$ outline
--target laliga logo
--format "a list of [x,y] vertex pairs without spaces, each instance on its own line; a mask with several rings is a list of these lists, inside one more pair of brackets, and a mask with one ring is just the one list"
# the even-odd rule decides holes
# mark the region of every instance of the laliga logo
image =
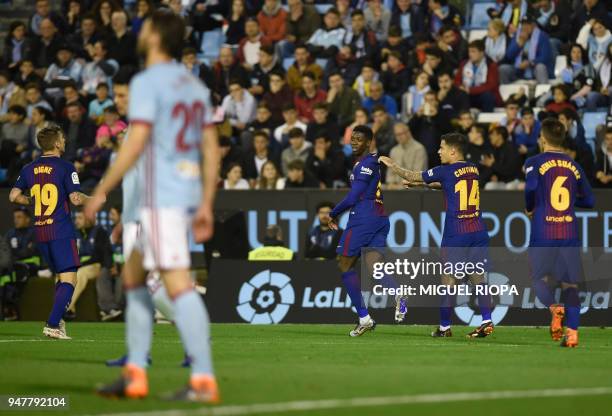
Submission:
[[284,274],[267,270],[258,273],[247,282],[244,283],[240,289],[238,297],[238,305],[236,309],[241,318],[245,321],[254,324],[266,324],[279,323],[286,315],[290,307],[295,301],[295,295],[294,290],[290,283],[290,278]]
[[[470,296],[465,295],[457,296],[457,305],[454,309],[456,315],[464,322],[470,326],[479,326],[482,321],[482,316],[475,314],[474,310],[469,305]],[[499,294],[499,302],[492,311],[491,315],[491,319],[494,325],[496,325],[500,323],[506,315],[509,308],[513,303],[514,296],[511,294]],[[487,281],[491,285],[496,285],[500,286],[508,284],[509,280],[506,276],[498,273],[489,273]]]

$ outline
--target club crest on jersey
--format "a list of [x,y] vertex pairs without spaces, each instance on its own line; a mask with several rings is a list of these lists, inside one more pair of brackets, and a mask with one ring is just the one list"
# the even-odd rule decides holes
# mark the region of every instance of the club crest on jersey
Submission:
[[79,178],[77,172],[73,172],[71,176],[71,177],[73,184],[78,185],[80,183]]
[[374,174],[373,173],[372,169],[369,168],[364,166],[361,166],[360,171],[361,174],[370,175]]

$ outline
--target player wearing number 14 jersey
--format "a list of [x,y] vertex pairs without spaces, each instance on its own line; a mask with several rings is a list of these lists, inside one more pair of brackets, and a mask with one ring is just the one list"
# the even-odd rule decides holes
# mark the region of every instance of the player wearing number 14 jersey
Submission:
[[[552,316],[550,331],[552,339],[557,341],[562,339],[561,347],[576,347],[578,343],[578,329],[580,310],[580,303],[578,295],[578,283],[582,274],[582,269],[579,249],[580,241],[574,207],[590,208],[594,207],[594,198],[588,180],[579,164],[563,152],[562,145],[565,135],[564,126],[555,119],[547,119],[542,124],[540,139],[543,152],[527,160],[525,164],[526,184],[525,188],[526,208],[528,215],[532,218],[529,254],[530,265],[534,287],[539,300],[550,309]],[[562,287],[562,296],[564,305],[554,303],[552,292],[549,285],[560,282]],[[566,325],[565,334],[563,328],[564,317]]]
[[44,261],[58,277],[55,289],[55,298],[53,307],[42,334],[58,339],[70,339],[67,335],[62,317],[71,301],[76,281],[76,270],[80,266],[76,243],[76,233],[71,219],[70,202],[76,205],[81,205],[86,197],[80,191],[79,178],[74,166],[60,157],[65,149],[65,137],[60,127],[52,126],[42,129],[37,135],[37,139],[43,151],[43,155],[23,168],[9,196],[11,202],[26,205],[34,204],[34,226],[37,245]]
[[[403,178],[410,184],[424,184],[440,183],[444,195],[446,215],[441,245],[444,262],[486,261],[489,239],[486,227],[481,217],[479,187],[479,172],[477,166],[465,161],[465,154],[468,142],[464,135],[456,133],[442,135],[439,153],[443,165],[421,172],[411,171],[401,168],[389,158],[381,156],[380,161],[388,166],[398,175]],[[490,335],[493,331],[491,316],[490,298],[485,295],[478,295],[478,302],[482,317],[481,326],[468,334],[469,338],[481,338]],[[444,296],[440,309],[440,326],[432,333],[433,337],[451,337],[451,315],[452,311],[450,297]],[[484,275],[470,275],[471,282],[476,285],[485,285]],[[453,285],[457,283],[453,276],[442,276],[443,285]]]

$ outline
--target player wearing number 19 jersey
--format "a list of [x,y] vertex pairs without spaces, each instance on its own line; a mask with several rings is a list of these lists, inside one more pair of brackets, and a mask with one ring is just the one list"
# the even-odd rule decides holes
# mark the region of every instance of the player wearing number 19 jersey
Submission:
[[[565,128],[557,119],[547,119],[542,124],[540,140],[543,147],[542,153],[527,160],[525,164],[526,184],[525,189],[526,211],[532,217],[529,256],[534,287],[539,300],[550,309],[552,316],[550,331],[553,340],[563,339],[561,345],[565,347],[574,347],[578,345],[578,331],[580,308],[577,286],[582,274],[582,269],[579,249],[580,241],[574,207],[593,208],[594,198],[588,180],[579,164],[563,152],[561,145],[565,137]],[[549,284],[561,282],[563,293],[564,305],[555,304]],[[565,336],[563,329],[564,317],[566,321]]]
[[[43,151],[43,155],[22,169],[9,198],[13,202],[25,205],[34,204],[34,226],[37,245],[44,261],[58,277],[53,308],[43,332],[46,336],[58,339],[70,339],[66,334],[62,317],[71,300],[74,289],[77,268],[80,266],[76,243],[76,233],[71,218],[70,203],[80,205],[84,196],[80,192],[80,185],[78,175],[73,165],[60,157],[65,148],[65,138],[61,129],[57,125],[42,129],[37,135],[37,139]],[[24,195],[29,192],[30,198]]]

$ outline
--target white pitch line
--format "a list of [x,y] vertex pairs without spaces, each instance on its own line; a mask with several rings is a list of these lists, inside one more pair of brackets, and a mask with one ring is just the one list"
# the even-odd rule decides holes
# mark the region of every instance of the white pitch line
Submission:
[[594,387],[587,388],[544,389],[536,390],[515,390],[480,392],[470,392],[435,394],[429,394],[377,397],[369,397],[345,399],[311,400],[273,403],[265,403],[245,405],[233,405],[195,409],[137,412],[113,413],[102,414],[96,416],[239,416],[244,415],[278,413],[297,411],[309,411],[348,408],[353,408],[447,402],[504,399],[516,399],[533,398],[607,395],[612,395],[612,387]]

